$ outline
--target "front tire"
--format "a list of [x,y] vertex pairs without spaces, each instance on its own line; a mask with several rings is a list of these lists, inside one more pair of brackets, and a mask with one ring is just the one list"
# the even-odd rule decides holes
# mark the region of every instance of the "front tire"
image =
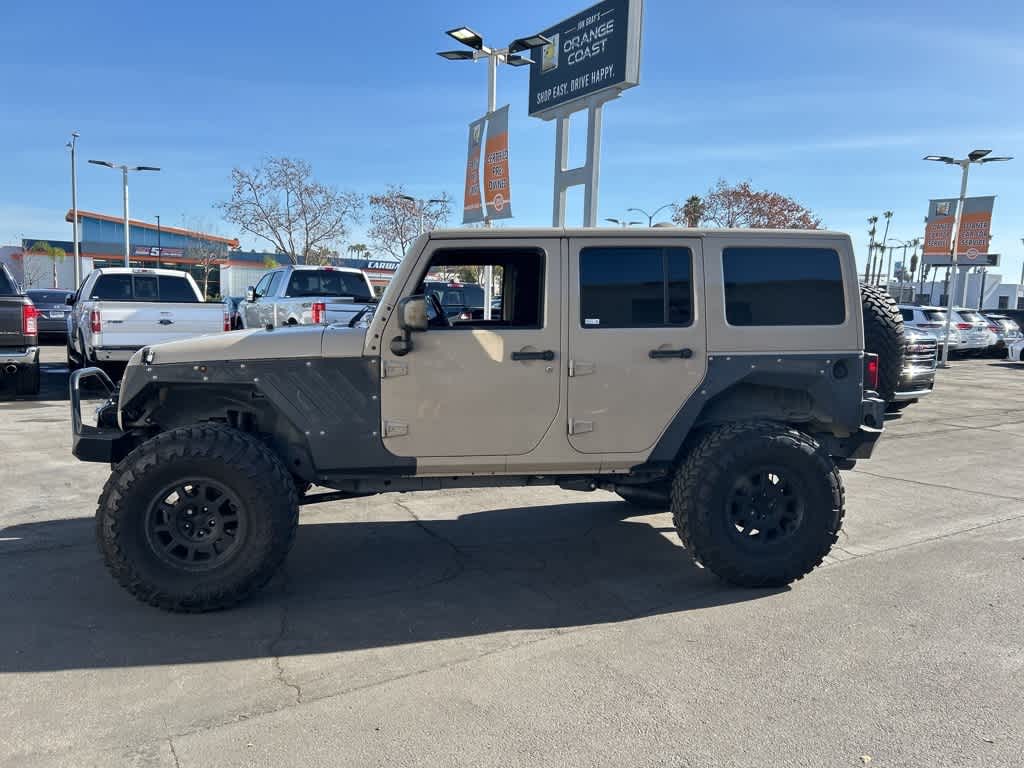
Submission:
[[139,600],[171,612],[201,612],[227,608],[249,597],[268,582],[290,549],[297,528],[298,502],[294,483],[280,460],[263,444],[250,435],[219,425],[199,425],[163,433],[139,446],[115,467],[99,499],[96,530],[99,547],[114,578]]
[[833,461],[811,437],[789,426],[768,422],[725,425],[705,435],[678,469],[672,489],[672,515],[681,540],[696,561],[729,583],[746,587],[780,587],[799,579],[819,565],[837,540],[844,513],[844,494],[841,479]]

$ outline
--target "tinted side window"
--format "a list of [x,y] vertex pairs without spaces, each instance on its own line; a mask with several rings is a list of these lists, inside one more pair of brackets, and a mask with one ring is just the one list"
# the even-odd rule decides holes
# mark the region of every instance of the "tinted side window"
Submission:
[[585,328],[627,328],[634,327],[685,326],[691,324],[693,319],[692,294],[692,252],[686,247],[592,247],[580,251],[580,323]]
[[0,268],[0,295],[8,296],[16,293],[12,282],[8,277],[5,269]]
[[283,278],[284,272],[275,272],[273,275],[268,287],[266,289],[266,295],[273,296],[277,296],[279,286]]
[[913,321],[914,317],[914,313],[913,310],[907,309],[900,309],[904,321]]
[[192,303],[198,303],[198,298],[188,282],[185,278],[166,276],[159,276],[159,287],[160,301],[165,302]]
[[834,249],[785,247],[733,247],[723,249],[723,270],[727,322],[735,326],[773,326],[838,325],[845,321],[845,300],[839,256]]

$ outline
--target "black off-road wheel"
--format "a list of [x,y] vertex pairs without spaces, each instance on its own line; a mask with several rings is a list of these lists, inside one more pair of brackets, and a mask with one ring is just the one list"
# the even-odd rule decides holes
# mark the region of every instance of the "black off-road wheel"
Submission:
[[891,401],[896,391],[904,363],[905,347],[903,318],[897,304],[886,291],[876,286],[860,285],[866,353],[878,354],[879,360],[879,376],[878,393],[886,402]]
[[114,578],[139,600],[169,611],[202,612],[226,608],[244,600],[265,585],[280,565],[291,546],[297,529],[298,503],[295,485],[285,466],[264,444],[247,434],[220,425],[199,425],[163,433],[139,446],[115,467],[100,496],[97,514],[97,539],[102,554]]
[[801,578],[819,565],[837,540],[844,514],[844,491],[839,473],[831,459],[811,437],[789,426],[768,422],[725,425],[706,434],[695,446],[677,471],[672,488],[672,516],[682,542],[697,562],[729,583],[746,587],[781,587]]

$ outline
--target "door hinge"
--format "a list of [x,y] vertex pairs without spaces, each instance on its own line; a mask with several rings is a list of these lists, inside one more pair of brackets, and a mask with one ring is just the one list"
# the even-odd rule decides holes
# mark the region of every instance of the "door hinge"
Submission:
[[594,429],[594,421],[584,420],[570,419],[568,425],[568,431],[570,435],[577,435],[592,432]]
[[568,373],[569,377],[576,377],[586,375],[593,374],[595,370],[595,364],[591,362],[588,362],[569,360]]
[[399,421],[384,421],[384,438],[388,437],[403,436],[407,435],[409,431],[407,423]]
[[407,364],[403,363],[388,361],[384,361],[382,372],[382,378],[391,378],[408,375],[408,368]]

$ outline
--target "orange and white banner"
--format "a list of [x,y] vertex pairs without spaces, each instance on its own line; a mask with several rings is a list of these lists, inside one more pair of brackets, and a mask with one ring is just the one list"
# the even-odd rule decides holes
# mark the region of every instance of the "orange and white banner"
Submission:
[[485,203],[487,217],[492,220],[512,217],[509,166],[508,104],[488,115],[484,165]]
[[463,223],[473,223],[483,221],[486,216],[482,205],[480,181],[480,169],[481,147],[486,117],[483,117],[469,124],[469,138],[466,171],[463,216]]
[[[957,250],[958,262],[963,265],[970,265],[974,260],[984,264],[986,260],[977,258],[988,254],[992,214],[995,196],[965,198],[961,219]],[[944,256],[948,260],[950,255],[957,204],[957,198],[930,200],[925,233],[924,256]]]

